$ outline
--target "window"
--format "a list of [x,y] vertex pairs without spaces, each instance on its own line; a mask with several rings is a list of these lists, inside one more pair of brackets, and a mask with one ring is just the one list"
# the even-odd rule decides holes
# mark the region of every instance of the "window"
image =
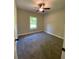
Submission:
[[37,17],[30,16],[30,29],[36,29],[37,27]]

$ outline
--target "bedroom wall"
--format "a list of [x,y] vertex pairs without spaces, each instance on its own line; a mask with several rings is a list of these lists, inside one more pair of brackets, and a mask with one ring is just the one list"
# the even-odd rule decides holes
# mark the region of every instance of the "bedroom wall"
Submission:
[[58,37],[64,39],[63,46],[64,49],[65,47],[65,9],[59,9],[61,10],[53,11],[52,11],[47,14],[45,14],[44,19],[44,23],[45,21],[44,26],[44,31],[48,33]]
[[62,10],[54,11],[52,11],[44,16],[45,18],[44,17],[45,25],[45,31],[49,33],[64,39],[64,35],[65,25],[65,12],[63,8]]
[[[17,23],[18,31],[18,35],[23,34],[27,34],[33,32],[37,32],[45,30],[44,29],[44,19],[43,15],[32,12],[18,8],[17,9]],[[33,30],[30,30],[30,26],[29,21],[30,19],[29,18],[30,16],[34,16],[37,17],[38,24],[37,25],[37,29]]]

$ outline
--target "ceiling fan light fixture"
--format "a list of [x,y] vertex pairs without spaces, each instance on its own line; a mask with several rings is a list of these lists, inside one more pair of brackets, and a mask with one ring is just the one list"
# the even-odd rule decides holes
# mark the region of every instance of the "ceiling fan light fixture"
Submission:
[[45,3],[43,2],[41,3],[39,3],[38,6],[37,12],[43,12],[44,14],[45,10],[49,10],[50,8],[45,7]]

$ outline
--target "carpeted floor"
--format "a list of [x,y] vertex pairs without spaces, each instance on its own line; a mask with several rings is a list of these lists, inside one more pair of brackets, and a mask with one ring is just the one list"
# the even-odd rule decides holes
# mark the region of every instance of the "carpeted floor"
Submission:
[[37,33],[29,35],[23,36],[19,38],[21,40],[17,41],[17,49],[18,59],[61,59],[62,48],[63,44],[63,40],[54,36],[48,34],[43,32],[39,32],[41,33]]

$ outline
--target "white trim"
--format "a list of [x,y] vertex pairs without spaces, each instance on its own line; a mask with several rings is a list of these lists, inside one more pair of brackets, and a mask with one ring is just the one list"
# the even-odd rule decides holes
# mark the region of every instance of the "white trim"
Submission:
[[30,34],[43,31],[44,30],[39,30],[41,31],[35,31],[27,33],[18,34],[18,36]]
[[25,35],[28,33],[21,33],[23,34],[18,34],[18,36]]
[[65,38],[55,34],[53,34],[49,32],[45,31],[47,33],[51,35],[55,36],[59,38],[63,39]]

